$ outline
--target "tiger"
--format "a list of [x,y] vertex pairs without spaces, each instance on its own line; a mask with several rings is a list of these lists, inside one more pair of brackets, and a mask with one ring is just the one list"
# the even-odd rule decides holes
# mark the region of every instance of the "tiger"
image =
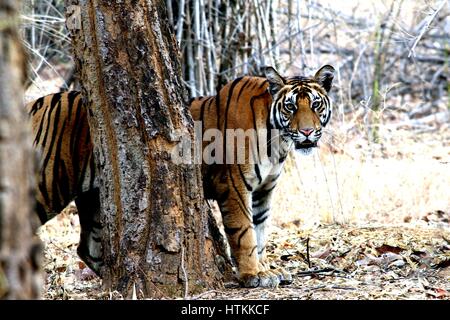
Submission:
[[[282,268],[271,269],[267,259],[266,247],[267,241],[266,225],[270,214],[271,202],[277,182],[282,172],[284,161],[292,149],[304,154],[309,154],[318,144],[324,128],[330,120],[332,112],[332,102],[328,95],[331,88],[335,70],[331,65],[324,65],[311,77],[297,76],[284,78],[272,67],[264,68],[265,77],[256,77],[246,76],[238,78],[224,86],[215,96],[194,98],[191,103],[190,108],[193,119],[201,123],[202,136],[210,129],[216,129],[223,133],[221,158],[217,159],[217,150],[211,153],[216,161],[202,165],[202,172],[205,198],[217,201],[221,214],[224,228],[237,269],[239,283],[244,287],[273,287],[292,283],[292,276]],[[246,139],[244,147],[239,150],[236,141],[227,140],[226,131],[231,129],[261,131],[265,130],[265,134],[256,134],[256,139]],[[246,152],[243,163],[234,163],[228,159],[236,160],[240,152],[262,148],[258,139],[265,136],[266,151],[273,156],[263,157]],[[203,138],[203,151],[210,140]],[[280,139],[278,144],[273,143],[274,138]],[[236,153],[229,157],[230,152]]]
[[102,227],[99,219],[100,207],[99,189],[96,179],[96,172],[93,149],[87,117],[88,110],[82,102],[81,93],[76,91],[62,92],[48,95],[26,104],[26,109],[29,115],[32,131],[33,145],[38,154],[39,162],[35,180],[37,184],[35,189],[36,211],[41,223],[44,224],[62,211],[74,199],[78,212],[81,226],[80,239],[77,252],[86,265],[98,275],[103,264],[100,238]]
[[[233,259],[236,263],[239,283],[244,287],[271,287],[292,282],[292,276],[282,269],[271,270],[267,261],[266,246],[267,239],[266,222],[270,214],[271,199],[278,179],[281,174],[284,161],[292,148],[306,154],[316,147],[322,133],[322,128],[330,121],[332,106],[328,94],[333,80],[334,70],[333,66],[325,65],[312,77],[296,77],[284,78],[272,67],[265,67],[265,77],[246,76],[238,78],[224,86],[215,96],[194,98],[190,103],[190,110],[193,120],[202,122],[203,131],[210,129],[221,131],[228,129],[274,129],[279,131],[280,144],[272,144],[273,138],[268,132],[267,149],[277,156],[258,161],[239,164],[205,163],[201,166],[205,198],[218,201],[225,232],[229,242]],[[102,259],[99,186],[96,176],[96,168],[88,121],[88,108],[83,104],[80,92],[72,91],[47,95],[27,104],[27,109],[31,119],[35,147],[41,154],[42,163],[37,178],[37,212],[42,225],[55,216],[74,200],[79,214],[81,231],[77,254],[98,276],[104,263]],[[246,144],[247,149],[256,147]],[[224,146],[230,145],[224,140]]]

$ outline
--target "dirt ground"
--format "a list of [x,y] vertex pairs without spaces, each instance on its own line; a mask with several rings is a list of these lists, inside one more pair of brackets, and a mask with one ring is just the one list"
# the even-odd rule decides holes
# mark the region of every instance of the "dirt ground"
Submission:
[[[431,213],[415,223],[407,223],[394,226],[372,225],[354,227],[335,224],[329,225],[319,225],[314,229],[305,231],[295,222],[273,227],[268,249],[273,266],[281,266],[290,271],[295,279],[293,284],[273,289],[247,289],[239,288],[236,283],[226,283],[226,289],[205,292],[197,296],[187,297],[189,299],[382,299],[450,299],[450,233],[449,214],[440,211]],[[79,222],[74,208],[70,207],[40,230],[40,235],[46,245],[44,268],[46,276],[43,299],[121,299],[120,293],[112,292],[103,292],[100,280],[92,273],[77,256],[76,249],[78,242]]]

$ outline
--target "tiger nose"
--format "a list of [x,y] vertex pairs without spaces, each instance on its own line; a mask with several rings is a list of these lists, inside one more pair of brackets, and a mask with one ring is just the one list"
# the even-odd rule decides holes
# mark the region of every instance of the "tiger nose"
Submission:
[[302,133],[305,136],[307,137],[315,130],[312,128],[304,128],[299,130],[301,134]]

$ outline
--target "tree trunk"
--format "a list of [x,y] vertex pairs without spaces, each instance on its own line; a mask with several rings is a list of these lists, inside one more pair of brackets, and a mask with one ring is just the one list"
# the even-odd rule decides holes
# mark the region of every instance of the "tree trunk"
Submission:
[[28,117],[23,106],[23,86],[26,79],[26,61],[18,33],[19,17],[17,10],[20,2],[15,0],[0,0],[0,7],[0,299],[35,299],[39,297],[41,288],[41,275],[38,269],[39,242],[33,235],[38,224],[37,217],[33,211],[34,207],[32,193],[32,169],[33,161],[31,131],[28,125]]
[[[193,137],[193,123],[186,104],[186,91],[182,84],[178,48],[168,19],[164,0],[130,1],[66,0],[76,61],[83,87],[85,102],[90,108],[89,122],[97,165],[101,197],[101,220],[104,225],[102,239],[105,265],[101,272],[105,286],[121,292],[129,298],[134,288],[139,297],[170,297],[197,293],[207,289],[216,288],[221,285],[221,275],[215,262],[216,252],[208,224],[208,210],[203,198],[200,165],[175,164],[171,159],[171,153],[181,137]],[[80,23],[75,23],[79,12]]]

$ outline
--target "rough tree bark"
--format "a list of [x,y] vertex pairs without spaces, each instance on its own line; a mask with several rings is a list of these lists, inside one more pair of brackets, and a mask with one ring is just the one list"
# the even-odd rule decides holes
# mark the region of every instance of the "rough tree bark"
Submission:
[[17,9],[21,1],[13,0],[0,0],[0,299],[35,299],[39,297],[41,288],[41,275],[38,268],[39,242],[33,235],[38,223],[34,208],[32,193],[33,161],[31,131],[28,125],[28,117],[23,106],[23,88],[26,78],[26,60],[18,33],[19,17]]
[[[209,234],[207,209],[203,197],[200,167],[192,165],[177,165],[171,161],[171,152],[183,135],[193,137],[193,123],[187,108],[186,95],[182,82],[177,45],[167,15],[164,0],[135,1],[66,0],[67,15],[70,20],[75,59],[81,78],[85,100],[91,111],[89,118],[99,176],[102,209],[101,220],[105,227],[102,237],[102,244],[104,248],[105,266],[101,272],[105,285],[111,289],[118,290],[129,297],[134,287],[139,297],[170,297],[191,294],[220,286],[221,275],[216,264],[214,244]],[[80,15],[79,23],[74,15]]]

